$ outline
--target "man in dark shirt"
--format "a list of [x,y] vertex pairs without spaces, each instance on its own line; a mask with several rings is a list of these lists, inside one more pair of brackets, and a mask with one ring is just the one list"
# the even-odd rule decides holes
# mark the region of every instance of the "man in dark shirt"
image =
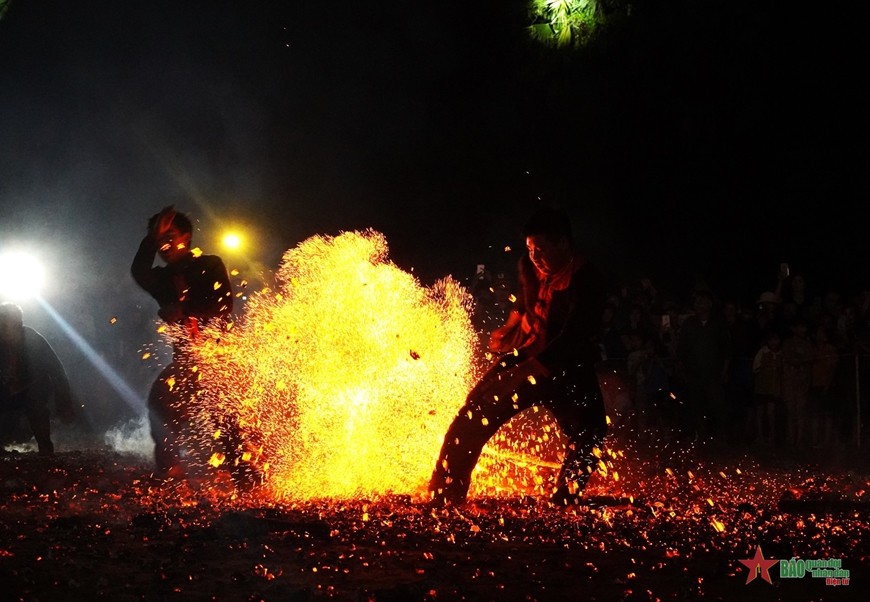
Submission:
[[686,399],[683,406],[683,435],[690,438],[711,437],[721,440],[725,423],[725,408],[724,385],[727,380],[731,358],[731,341],[728,324],[713,311],[714,304],[712,295],[709,290],[701,289],[694,292],[693,307],[694,313],[685,320],[681,327],[677,350],[678,368],[686,385]]
[[[141,242],[131,267],[133,279],[159,303],[158,314],[165,322],[184,326],[190,341],[198,337],[202,326],[216,322],[228,323],[233,306],[233,291],[224,263],[219,256],[194,254],[191,249],[192,223],[186,215],[168,207],[150,218],[147,233]],[[190,371],[183,369],[183,347],[176,344],[173,362],[163,370],[151,388],[148,400],[150,429],[155,443],[155,460],[159,471],[166,476],[179,477],[185,473],[180,460],[180,444],[183,437],[182,426],[187,419],[188,402],[200,391]],[[232,424],[226,424],[223,417],[217,418],[225,423],[221,429],[234,477],[246,477],[245,467],[236,461],[241,443],[237,430]],[[165,266],[152,266],[157,255],[165,262]]]
[[[26,417],[37,443],[39,454],[45,456],[53,456],[54,446],[50,436],[50,422],[49,401],[53,400],[56,409],[63,422],[71,422],[74,416],[74,407],[68,379],[61,362],[46,339],[35,330],[23,324],[23,314],[20,307],[11,303],[2,303],[0,307],[0,413],[22,411]],[[3,415],[2,419],[5,425],[8,418]]]
[[462,504],[466,499],[472,473],[483,447],[497,430],[520,411],[539,404],[551,411],[568,439],[566,454],[551,501],[558,505],[576,504],[589,476],[588,468],[596,463],[592,448],[602,444],[606,431],[606,418],[602,394],[597,379],[596,364],[601,358],[597,339],[607,291],[602,274],[573,248],[569,217],[561,211],[545,209],[535,214],[526,224],[524,232],[527,251],[518,264],[521,294],[505,325],[491,334],[490,350],[502,354],[472,390],[447,432],[429,487],[435,504]]
[[[159,316],[169,323],[182,323],[195,330],[194,322],[203,323],[218,319],[225,320],[230,316],[233,306],[232,287],[225,267],[220,257],[212,255],[194,255],[191,249],[192,225],[188,217],[169,207],[149,219],[148,232],[141,242],[131,267],[133,279],[159,303]],[[167,265],[152,267],[157,254]]]

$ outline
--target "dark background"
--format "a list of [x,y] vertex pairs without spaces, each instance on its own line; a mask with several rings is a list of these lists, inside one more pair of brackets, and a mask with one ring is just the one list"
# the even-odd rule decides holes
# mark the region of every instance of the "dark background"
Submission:
[[[631,13],[581,51],[556,51],[529,40],[526,2],[513,0],[337,2],[136,0],[13,0],[0,23],[0,250],[25,247],[41,256],[50,273],[45,299],[143,397],[160,365],[138,361],[154,344],[155,303],[130,280],[129,265],[150,215],[172,202],[199,220],[195,242],[212,252],[224,226],[241,226],[254,235],[247,257],[226,256],[229,266],[275,269],[282,252],[313,234],[372,227],[386,233],[396,262],[428,283],[448,273],[468,282],[479,262],[508,269],[522,244],[518,228],[537,204],[554,203],[571,210],[578,239],[618,285],[645,276],[682,303],[701,279],[718,295],[749,303],[774,286],[780,261],[807,274],[811,295],[832,289],[851,296],[867,286],[867,35],[862,3],[685,0],[633,1]],[[611,522],[594,512],[543,521],[498,505],[474,516],[478,533],[468,529],[467,513],[441,516],[391,503],[387,509],[366,502],[300,511],[304,528],[315,511],[323,536],[276,530],[250,515],[212,517],[224,507],[205,498],[164,517],[147,467],[129,466],[114,455],[61,454],[50,463],[32,453],[4,463],[3,532],[9,590],[51,599],[71,589],[147,596],[149,592],[265,592],[306,599],[322,584],[345,584],[343,566],[360,594],[421,599],[435,585],[440,598],[527,592],[530,597],[576,596],[578,579],[592,596],[639,593],[768,599],[767,583],[744,584],[740,560],[762,545],[768,558],[840,556],[860,584],[866,552],[857,513],[845,523],[771,507],[782,491],[804,495],[808,510],[851,494],[864,485],[850,468],[867,465],[852,447],[812,459],[832,466],[808,472],[777,456],[771,471],[756,464],[725,479],[740,462],[664,447],[631,455],[621,483],[631,492],[632,476],[641,476],[647,495],[676,502],[679,523],[637,512]],[[24,303],[25,316],[58,350],[95,432],[143,411],[133,400],[125,411],[107,381],[37,302]],[[674,497],[674,472],[698,474],[704,489]],[[802,595],[823,583],[776,583],[779,596]],[[712,531],[709,520],[717,515],[728,523],[725,534]],[[284,577],[265,586],[265,567]]]
[[[419,2],[218,2],[12,0],[0,25],[0,247],[27,247],[40,255],[51,273],[45,297],[85,338],[121,357],[134,357],[157,308],[129,277],[129,265],[149,216],[171,202],[198,221],[194,242],[208,252],[221,252],[216,236],[227,226],[241,226],[253,236],[245,257],[224,257],[247,273],[275,269],[283,252],[313,234],[372,227],[386,233],[395,262],[427,283],[448,273],[468,283],[478,263],[510,271],[521,243],[520,225],[537,205],[550,202],[571,211],[578,240],[618,285],[647,276],[667,295],[685,303],[692,288],[702,281],[717,295],[750,303],[775,285],[780,261],[807,275],[811,295],[832,289],[848,296],[868,285],[865,249],[867,188],[866,37],[856,3],[831,3],[809,9],[767,1],[737,3],[708,0],[645,1],[612,13],[612,25],[586,48],[555,51],[530,39],[525,1]],[[29,323],[52,327],[36,305],[24,307]]]

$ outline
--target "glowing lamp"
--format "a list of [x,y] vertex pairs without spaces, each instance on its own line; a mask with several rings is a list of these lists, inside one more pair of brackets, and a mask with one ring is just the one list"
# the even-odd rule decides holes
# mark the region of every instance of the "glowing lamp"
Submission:
[[33,256],[22,252],[13,251],[0,254],[0,297],[15,300],[23,300],[38,296],[45,281],[45,271],[41,263]]
[[241,246],[242,242],[241,238],[239,234],[233,232],[229,232],[224,235],[222,241],[223,246],[228,249],[233,250],[237,249]]

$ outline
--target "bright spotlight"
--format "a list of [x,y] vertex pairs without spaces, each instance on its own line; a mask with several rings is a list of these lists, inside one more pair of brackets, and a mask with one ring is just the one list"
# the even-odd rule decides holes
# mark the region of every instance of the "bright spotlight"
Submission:
[[0,254],[0,297],[16,300],[22,300],[38,296],[45,281],[45,271],[41,263],[32,255],[22,252],[13,251]]
[[241,245],[242,242],[239,234],[232,232],[227,233],[223,236],[222,243],[225,248],[232,250],[238,249]]

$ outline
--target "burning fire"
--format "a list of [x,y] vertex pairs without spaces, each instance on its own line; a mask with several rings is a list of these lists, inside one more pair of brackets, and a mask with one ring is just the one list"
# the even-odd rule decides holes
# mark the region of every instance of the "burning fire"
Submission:
[[204,440],[221,427],[212,416],[229,417],[240,425],[245,441],[245,456],[267,476],[267,490],[277,499],[345,498],[391,494],[423,494],[447,428],[476,378],[476,341],[469,315],[471,296],[449,276],[427,287],[389,261],[387,242],[381,233],[371,231],[312,237],[285,253],[278,275],[279,290],[265,289],[250,296],[245,316],[230,331],[207,330],[190,349],[191,367],[203,390],[194,400],[194,423]]

